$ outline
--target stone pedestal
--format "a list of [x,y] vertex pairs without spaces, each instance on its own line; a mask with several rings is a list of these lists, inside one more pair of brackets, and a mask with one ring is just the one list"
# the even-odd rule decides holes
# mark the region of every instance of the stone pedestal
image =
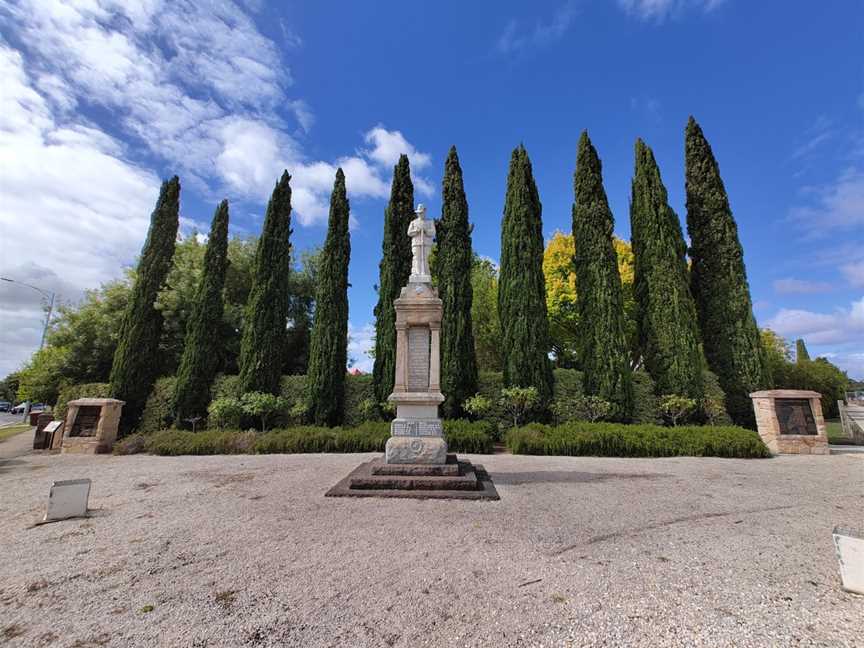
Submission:
[[386,446],[385,463],[390,464],[421,464],[438,465],[446,463],[447,446],[443,436],[443,427],[438,415],[438,407],[445,400],[440,391],[440,330],[442,314],[442,303],[426,275],[412,275],[408,285],[402,289],[400,296],[395,301],[397,340],[394,389],[388,400],[396,404],[396,417],[391,424],[391,436]]
[[821,406],[821,394],[812,391],[796,390],[767,390],[751,393],[759,435],[772,454],[829,454],[827,434]]
[[121,412],[124,401],[108,398],[84,398],[68,402],[66,420],[62,437],[55,435],[54,448],[61,444],[61,454],[72,453],[93,454],[110,453],[117,436]]

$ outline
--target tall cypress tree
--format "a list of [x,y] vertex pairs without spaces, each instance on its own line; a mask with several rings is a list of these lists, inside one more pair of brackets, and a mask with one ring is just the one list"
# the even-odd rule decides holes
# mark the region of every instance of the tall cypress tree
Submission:
[[695,305],[690,291],[685,244],[678,217],[668,204],[667,193],[652,151],[641,139],[637,139],[635,147],[635,167],[630,205],[632,246],[635,259],[634,282],[639,343],[646,367],[655,383],[657,394],[678,394],[699,400],[703,397],[702,372],[704,364],[700,342]]
[[801,363],[810,360],[810,356],[803,339],[800,338],[796,340],[796,363]]
[[755,420],[749,393],[766,385],[765,360],[758,329],[752,311],[752,305],[738,233],[716,159],[698,123],[691,116],[686,127],[685,157],[687,223],[691,244],[691,286],[696,305],[706,358],[710,368],[718,377],[727,398],[727,409],[735,424],[753,427]]
[[585,130],[579,141],[574,183],[575,200],[572,209],[572,222],[575,250],[574,260],[577,290],[577,310],[579,315],[577,356],[583,375],[585,392],[608,401],[612,404],[612,415],[619,420],[628,420],[632,414],[633,390],[629,361],[621,282],[613,240],[614,221],[602,182],[602,164]]
[[390,200],[385,210],[383,248],[379,271],[378,301],[373,312],[376,318],[373,376],[374,390],[378,402],[385,402],[393,389],[395,374],[396,338],[394,300],[399,297],[401,290],[407,283],[410,275],[412,258],[411,242],[407,232],[409,224],[414,217],[414,198],[408,156],[403,154],[394,168]]
[[239,362],[241,392],[258,391],[279,394],[281,371],[287,343],[287,323],[290,306],[290,236],[291,198],[290,175],[284,171],[269,200],[255,258],[253,282],[247,303]]
[[187,326],[183,352],[178,369],[173,400],[174,424],[179,427],[188,427],[187,419],[196,416],[205,416],[210,399],[210,387],[218,370],[223,346],[218,334],[222,330],[224,281],[228,263],[227,255],[228,241],[229,208],[227,200],[223,200],[216,209],[211,226],[204,259],[204,266],[195,301]]
[[348,271],[350,256],[349,207],[343,170],[338,168],[331,197],[327,236],[319,260],[315,319],[311,334],[309,366],[307,376],[307,399],[310,409],[310,416],[315,424],[333,426],[341,424],[344,416],[345,380],[347,360],[348,308]]
[[471,275],[473,260],[471,234],[472,230],[468,216],[468,205],[463,184],[462,172],[455,146],[450,149],[445,165],[442,195],[442,216],[437,225],[437,262],[439,295],[443,302],[443,312],[441,336],[441,387],[446,399],[443,405],[443,415],[448,418],[457,418],[462,412],[462,403],[477,392],[477,367],[471,313],[473,298]]
[[542,230],[542,208],[533,174],[532,166],[526,149],[521,144],[512,153],[509,168],[501,238],[501,255],[498,294],[498,309],[502,332],[501,347],[503,362],[503,381],[506,386],[535,387],[544,406],[552,399],[553,377],[548,356],[550,344],[546,304],[545,280],[542,268],[544,245]]
[[180,184],[178,176],[162,183],[156,206],[151,216],[151,224],[138,267],[135,283],[121,323],[119,339],[109,379],[111,397],[125,401],[119,434],[126,435],[137,424],[159,370],[159,342],[163,327],[163,316],[154,303],[171,267],[179,222],[179,206]]

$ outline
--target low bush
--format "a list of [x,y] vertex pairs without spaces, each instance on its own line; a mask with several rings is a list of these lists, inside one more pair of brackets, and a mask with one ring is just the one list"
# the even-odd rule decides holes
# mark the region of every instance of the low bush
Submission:
[[493,439],[495,428],[493,424],[487,421],[470,421],[462,419],[455,420],[445,420],[443,424],[445,439],[448,445],[448,451],[456,453],[491,454],[493,450]]
[[172,425],[174,414],[172,406],[176,380],[174,376],[165,376],[156,380],[147,401],[141,417],[134,431],[143,434],[151,434],[165,429],[166,425]]
[[[162,430],[152,434],[134,434],[115,444],[114,453],[120,455],[144,452],[165,456],[230,454],[323,453],[383,452],[390,433],[390,424],[382,421],[364,423],[352,428],[334,428],[303,426],[273,430],[262,434],[251,431],[228,431],[210,430],[195,432],[173,429]],[[492,452],[491,425],[484,422],[446,421],[443,427],[451,452],[476,453],[488,453]]]
[[706,456],[736,458],[763,458],[771,455],[757,433],[740,427],[686,426],[671,428],[648,424],[632,425],[600,423],[572,422],[556,427],[534,424],[511,430],[506,437],[507,447],[515,454],[575,456],[643,457]]

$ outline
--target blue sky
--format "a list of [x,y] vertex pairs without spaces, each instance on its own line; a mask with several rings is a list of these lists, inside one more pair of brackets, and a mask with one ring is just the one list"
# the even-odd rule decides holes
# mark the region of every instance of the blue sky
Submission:
[[[337,164],[346,171],[353,216],[350,309],[353,354],[362,367],[370,338],[384,210],[393,164],[401,151],[410,154],[418,199],[438,214],[442,165],[451,143],[460,150],[477,252],[497,260],[507,165],[511,150],[523,141],[532,159],[543,206],[544,234],[569,229],[576,141],[587,127],[603,161],[605,182],[620,237],[629,238],[628,208],[634,139],[641,136],[654,149],[674,209],[684,220],[683,131],[689,113],[701,122],[719,161],[741,235],[758,321],[790,338],[804,336],[813,355],[825,354],[856,376],[864,376],[864,7],[853,1],[798,2],[725,0],[591,0],[532,2],[456,3],[185,2],[93,0],[68,3],[22,1],[0,6],[0,61],[4,83],[0,97],[0,274],[58,291],[67,302],[120,273],[141,248],[160,179],[175,173],[181,176],[183,229],[206,228],[217,200],[229,197],[233,230],[239,234],[259,231],[266,199],[283,167],[295,176],[294,246],[299,250],[320,244],[324,237],[328,196]],[[0,283],[0,375],[17,368],[39,343],[39,294]]]

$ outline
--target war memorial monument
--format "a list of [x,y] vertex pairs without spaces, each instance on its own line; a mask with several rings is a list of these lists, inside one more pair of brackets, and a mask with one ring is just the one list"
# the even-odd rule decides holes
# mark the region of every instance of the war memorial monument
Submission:
[[385,456],[362,464],[328,492],[327,496],[396,497],[474,499],[499,499],[494,485],[482,466],[475,466],[448,453],[438,409],[444,398],[440,390],[440,335],[442,315],[442,302],[433,284],[429,267],[429,258],[435,234],[434,221],[426,218],[426,209],[421,203],[408,229],[412,250],[412,268],[408,283],[395,301],[397,341],[394,389],[388,400],[396,405],[396,417],[391,423],[391,436],[386,445]]

